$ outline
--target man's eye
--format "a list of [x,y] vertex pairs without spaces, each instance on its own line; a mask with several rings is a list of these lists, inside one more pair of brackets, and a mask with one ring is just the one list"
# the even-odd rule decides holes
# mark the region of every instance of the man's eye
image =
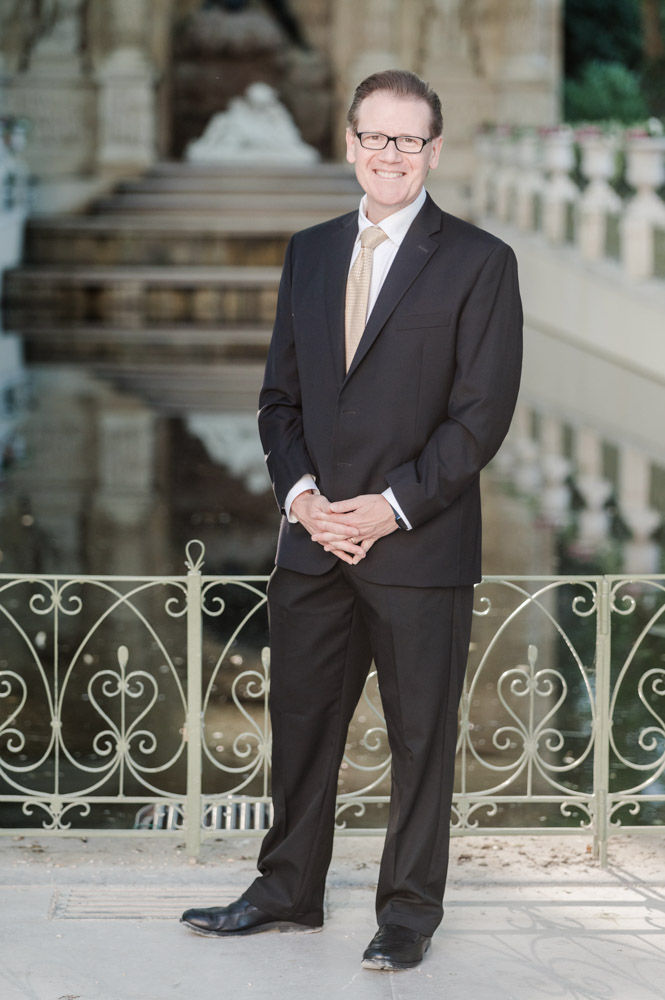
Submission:
[[417,145],[418,141],[416,138],[409,136],[403,136],[402,135],[401,140],[404,144],[410,144]]
[[369,133],[365,137],[371,141],[375,141],[379,140],[384,137],[380,134],[373,134]]

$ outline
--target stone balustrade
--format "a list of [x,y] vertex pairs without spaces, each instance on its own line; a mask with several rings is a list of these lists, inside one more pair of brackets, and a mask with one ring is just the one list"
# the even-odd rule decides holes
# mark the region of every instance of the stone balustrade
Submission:
[[665,524],[665,454],[663,447],[665,355],[665,137],[630,131],[603,131],[593,126],[576,131],[565,125],[549,130],[498,128],[486,130],[477,137],[477,162],[472,201],[475,222],[509,242],[518,257],[525,314],[525,361],[520,402],[508,440],[495,461],[495,469],[535,508],[541,521],[565,532],[581,560],[603,554],[628,573],[654,573],[662,566],[663,550],[657,543]]
[[539,408],[537,404],[526,401],[518,405],[509,436],[493,464],[494,474],[512,485],[535,509],[539,521],[568,533],[576,557],[586,562],[598,558],[628,574],[654,574],[662,571],[662,549],[656,540],[665,520],[665,469],[647,452],[624,441],[610,441],[591,425],[574,425],[569,417]]
[[585,260],[616,258],[630,279],[665,278],[665,202],[662,196],[665,183],[665,137],[636,130],[602,132],[599,128],[589,127],[575,131],[567,125],[548,130],[497,128],[483,131],[475,140],[478,161],[472,201],[475,217],[493,215],[502,222],[514,222],[523,232],[540,231],[549,242],[575,245]]
[[3,271],[19,262],[22,252],[24,226],[30,203],[30,180],[28,168],[22,156],[26,135],[26,122],[20,118],[0,118],[0,288]]

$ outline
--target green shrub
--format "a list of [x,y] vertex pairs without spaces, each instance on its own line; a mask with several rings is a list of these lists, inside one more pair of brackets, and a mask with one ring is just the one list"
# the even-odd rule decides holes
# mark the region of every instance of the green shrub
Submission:
[[568,80],[564,86],[564,113],[566,121],[575,122],[611,120],[628,124],[648,117],[649,110],[641,90],[639,75],[621,64],[614,62],[592,62],[586,66],[579,80]]

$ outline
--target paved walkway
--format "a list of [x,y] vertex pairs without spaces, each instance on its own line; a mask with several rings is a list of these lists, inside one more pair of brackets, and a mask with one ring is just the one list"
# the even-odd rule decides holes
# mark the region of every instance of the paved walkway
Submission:
[[584,837],[463,838],[454,840],[445,919],[422,966],[402,974],[362,970],[361,953],[374,932],[373,899],[381,843],[376,838],[338,837],[329,883],[326,925],[322,933],[304,935],[268,934],[229,940],[206,939],[180,927],[176,918],[186,905],[230,902],[251,880],[258,840],[242,838],[207,843],[200,863],[192,864],[175,840],[64,840],[0,838],[0,1000],[227,1000],[231,998],[382,1000],[647,1000],[665,997],[665,832],[616,838],[610,849],[610,867],[603,872],[593,860]]

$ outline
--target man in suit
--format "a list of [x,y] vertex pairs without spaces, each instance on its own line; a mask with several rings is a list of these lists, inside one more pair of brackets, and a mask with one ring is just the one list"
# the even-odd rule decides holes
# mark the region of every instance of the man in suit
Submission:
[[260,401],[259,428],[282,520],[274,572],[269,583],[274,824],[263,841],[258,864],[260,877],[230,906],[188,910],[182,920],[197,932],[223,937],[271,929],[312,930],[322,926],[325,878],[331,855],[337,779],[348,727],[372,660],[376,666],[392,755],[391,804],[376,899],[379,929],[362,957],[365,968],[404,969],[420,963],[443,914],[458,711],[469,641],[474,585],[480,578],[481,543],[479,473],[503,441],[515,406],[521,362],[521,309],[513,251],[497,238],[441,211],[424,191],[428,170],[437,166],[442,146],[442,117],[438,96],[413,73],[388,71],[371,76],[358,87],[348,116],[347,154],[365,194],[358,211],[294,235],[287,249],[273,334]]

